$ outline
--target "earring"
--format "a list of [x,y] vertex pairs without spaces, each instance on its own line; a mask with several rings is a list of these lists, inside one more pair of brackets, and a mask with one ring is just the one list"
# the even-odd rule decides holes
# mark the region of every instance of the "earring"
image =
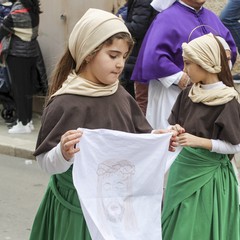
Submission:
[[87,56],[84,61],[85,61],[85,62],[87,65],[90,61],[91,60],[90,56]]

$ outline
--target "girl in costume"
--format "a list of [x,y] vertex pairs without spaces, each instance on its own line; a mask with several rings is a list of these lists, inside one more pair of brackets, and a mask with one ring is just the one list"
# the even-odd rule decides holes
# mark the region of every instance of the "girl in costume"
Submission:
[[193,84],[182,91],[176,101],[169,118],[169,122],[174,130],[178,128],[173,124],[180,124],[186,131],[179,135],[179,144],[184,147],[173,164],[170,169],[163,207],[162,220],[163,240],[219,240],[232,239],[236,240],[240,239],[239,224],[239,208],[238,183],[232,166],[228,154],[233,154],[240,151],[240,106],[238,100],[238,92],[235,90],[225,51],[222,45],[216,37],[211,34],[207,34],[182,45],[185,68]]
[[[72,165],[74,161],[74,154],[80,150],[75,145],[79,142],[82,132],[78,128],[86,128],[93,129],[102,128],[135,133],[150,133],[152,129],[135,101],[119,83],[118,78],[122,71],[126,60],[133,46],[133,40],[127,28],[122,20],[113,14],[97,9],[89,9],[78,22],[70,35],[67,49],[57,65],[53,77],[49,95],[49,99],[42,117],[42,124],[38,138],[35,154],[40,166],[46,171],[52,175],[48,187],[38,211],[33,224],[30,240],[51,240],[55,239],[90,240],[90,236],[80,205],[76,190],[73,184],[72,175]],[[172,142],[170,148],[174,147],[176,143]],[[164,132],[156,130],[156,133]]]

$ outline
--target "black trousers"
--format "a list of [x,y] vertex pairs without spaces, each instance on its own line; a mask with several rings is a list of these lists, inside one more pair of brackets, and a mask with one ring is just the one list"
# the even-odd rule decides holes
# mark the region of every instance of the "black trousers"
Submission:
[[12,91],[14,100],[16,104],[16,109],[17,119],[22,122],[23,125],[26,125],[32,118],[32,100],[33,84],[33,80],[36,76],[36,57],[18,57],[9,55],[7,58],[7,62],[9,69],[12,85]]

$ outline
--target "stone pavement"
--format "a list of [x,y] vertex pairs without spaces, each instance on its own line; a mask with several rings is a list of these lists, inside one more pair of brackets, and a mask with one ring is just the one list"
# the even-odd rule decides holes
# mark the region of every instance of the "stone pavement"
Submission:
[[3,119],[0,116],[0,154],[3,154],[17,157],[31,159],[36,159],[33,155],[35,148],[37,138],[40,127],[41,117],[41,115],[37,113],[33,113],[33,122],[35,129],[31,133],[21,134],[9,134],[8,132],[8,128]]

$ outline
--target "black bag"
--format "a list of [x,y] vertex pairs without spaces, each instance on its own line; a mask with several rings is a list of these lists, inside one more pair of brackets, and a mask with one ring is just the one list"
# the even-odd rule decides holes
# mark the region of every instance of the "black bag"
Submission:
[[8,67],[6,65],[2,65],[1,63],[0,68],[0,93],[6,93],[10,92],[11,89],[10,78]]

